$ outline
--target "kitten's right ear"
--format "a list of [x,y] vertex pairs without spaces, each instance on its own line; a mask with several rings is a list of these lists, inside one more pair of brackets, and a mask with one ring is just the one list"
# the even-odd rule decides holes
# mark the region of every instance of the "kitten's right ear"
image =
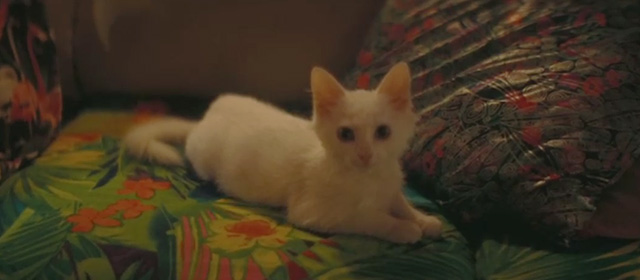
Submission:
[[341,84],[327,71],[319,67],[314,67],[311,72],[311,89],[313,96],[313,103],[314,111],[319,114],[324,115],[328,114],[338,103],[345,93]]
[[410,95],[411,78],[410,69],[406,62],[400,62],[391,67],[388,73],[384,76],[377,89],[377,92],[387,96],[392,106],[399,110],[404,110],[411,105],[411,93]]

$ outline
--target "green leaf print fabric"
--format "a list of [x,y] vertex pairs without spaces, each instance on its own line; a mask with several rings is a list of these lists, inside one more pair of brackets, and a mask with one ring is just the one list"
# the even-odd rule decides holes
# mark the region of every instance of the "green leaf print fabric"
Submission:
[[[472,253],[462,235],[445,219],[444,239],[435,241],[426,239],[414,245],[397,245],[364,236],[319,234],[294,227],[286,222],[282,210],[258,206],[227,198],[217,192],[213,184],[200,181],[188,170],[147,164],[128,157],[120,147],[119,139],[132,124],[149,120],[150,114],[101,111],[90,111],[83,114],[69,125],[43,155],[32,165],[15,174],[0,186],[0,279],[472,279],[474,274]],[[410,197],[420,206],[437,213],[438,209],[433,203],[410,193]]]

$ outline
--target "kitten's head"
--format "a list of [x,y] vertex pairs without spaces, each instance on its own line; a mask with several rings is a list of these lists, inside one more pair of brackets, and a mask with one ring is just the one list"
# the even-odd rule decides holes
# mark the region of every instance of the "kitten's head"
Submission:
[[340,83],[328,72],[320,68],[314,68],[311,73],[311,85],[314,111],[313,120],[315,130],[324,147],[331,156],[344,160],[348,164],[360,167],[368,167],[383,162],[396,161],[401,157],[407,146],[409,139],[413,136],[416,117],[411,103],[410,88],[411,80],[409,66],[405,63],[399,63],[392,67],[380,83],[377,89],[371,91],[361,90],[350,91],[344,89]]

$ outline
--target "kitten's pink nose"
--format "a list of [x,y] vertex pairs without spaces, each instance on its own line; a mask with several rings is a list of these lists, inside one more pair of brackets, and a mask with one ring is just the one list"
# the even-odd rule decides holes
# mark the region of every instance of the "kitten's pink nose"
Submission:
[[372,156],[371,154],[367,153],[365,154],[358,154],[359,159],[365,164],[369,164],[371,160]]

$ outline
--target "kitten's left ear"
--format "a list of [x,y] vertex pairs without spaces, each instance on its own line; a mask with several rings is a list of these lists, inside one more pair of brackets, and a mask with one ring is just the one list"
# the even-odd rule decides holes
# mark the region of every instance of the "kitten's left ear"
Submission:
[[411,87],[411,76],[409,67],[406,62],[401,62],[394,65],[384,77],[376,90],[378,94],[386,95],[389,101],[394,108],[400,110],[405,110],[411,103],[410,85]]

